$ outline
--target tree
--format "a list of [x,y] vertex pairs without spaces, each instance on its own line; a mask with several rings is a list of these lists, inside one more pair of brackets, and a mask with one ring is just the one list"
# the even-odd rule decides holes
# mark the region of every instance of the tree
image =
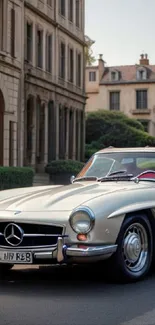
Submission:
[[86,145],[85,156],[87,160],[94,152],[100,150],[110,146],[119,147],[136,147],[155,146],[155,137],[150,136],[148,133],[144,132],[144,128],[140,122],[134,119],[128,117],[122,113],[113,111],[109,111],[101,110],[102,111],[92,112],[87,114],[86,121]]
[[86,65],[90,65],[89,66],[93,65],[93,64],[96,60],[94,56],[93,55],[92,45],[96,42],[92,40],[87,36],[85,34],[85,44],[86,42],[85,51],[85,55]]
[[86,143],[89,144],[93,141],[98,141],[104,134],[109,132],[110,129],[111,131],[111,125],[112,127],[118,122],[122,122],[124,125],[136,128],[138,130],[144,131],[144,127],[143,126],[140,122],[135,119],[127,117],[126,115],[121,112],[117,111],[100,110],[89,113],[87,113],[86,120]]

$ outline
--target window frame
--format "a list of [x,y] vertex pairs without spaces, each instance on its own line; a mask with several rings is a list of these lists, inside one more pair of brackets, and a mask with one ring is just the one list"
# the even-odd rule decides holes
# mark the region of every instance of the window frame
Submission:
[[[120,90],[114,90],[113,92],[113,90],[109,92],[109,110],[112,111],[120,111]],[[111,97],[112,95],[116,95],[117,93],[118,97],[118,102],[116,103],[112,103],[112,98]],[[118,108],[112,108],[112,106],[117,106],[118,104]]]
[[[147,110],[148,108],[148,89],[144,88],[146,89],[136,89],[136,110]],[[138,99],[138,93],[143,93],[145,92],[146,96],[146,98],[145,98]],[[145,105],[141,103],[145,102],[146,99],[146,105]],[[144,98],[144,94],[143,95]]]

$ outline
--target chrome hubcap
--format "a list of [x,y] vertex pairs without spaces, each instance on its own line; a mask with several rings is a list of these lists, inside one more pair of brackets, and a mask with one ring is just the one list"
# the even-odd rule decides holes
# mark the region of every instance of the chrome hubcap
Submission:
[[125,239],[124,242],[124,250],[125,254],[128,259],[129,260],[134,263],[138,258],[141,251],[141,241],[139,235],[135,233],[129,233]]
[[135,223],[130,226],[126,231],[124,235],[123,244],[123,255],[126,266],[129,270],[134,272],[138,272],[144,267],[147,260],[148,254],[148,238],[147,233],[145,229],[141,224],[137,223]]

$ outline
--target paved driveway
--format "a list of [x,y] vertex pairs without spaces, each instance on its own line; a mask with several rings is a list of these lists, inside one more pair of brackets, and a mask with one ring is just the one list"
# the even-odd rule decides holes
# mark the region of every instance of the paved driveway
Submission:
[[75,268],[71,269],[53,267],[53,268],[46,267],[38,269],[38,267],[32,268],[18,268],[11,271],[0,284],[0,324],[3,325],[83,325],[155,325],[155,274],[150,275],[145,281],[134,284],[124,285],[109,283],[100,272],[100,270],[82,269]]

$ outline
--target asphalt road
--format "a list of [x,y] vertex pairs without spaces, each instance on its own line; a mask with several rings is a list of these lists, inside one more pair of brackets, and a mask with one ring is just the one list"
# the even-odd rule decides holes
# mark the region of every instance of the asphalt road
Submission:
[[107,280],[102,279],[103,275],[100,270],[94,271],[91,269],[80,269],[76,268],[70,269],[53,267],[35,268],[17,268],[14,269],[0,281],[0,325],[94,325],[155,325],[155,271],[141,283],[121,285],[115,283],[111,283]]

